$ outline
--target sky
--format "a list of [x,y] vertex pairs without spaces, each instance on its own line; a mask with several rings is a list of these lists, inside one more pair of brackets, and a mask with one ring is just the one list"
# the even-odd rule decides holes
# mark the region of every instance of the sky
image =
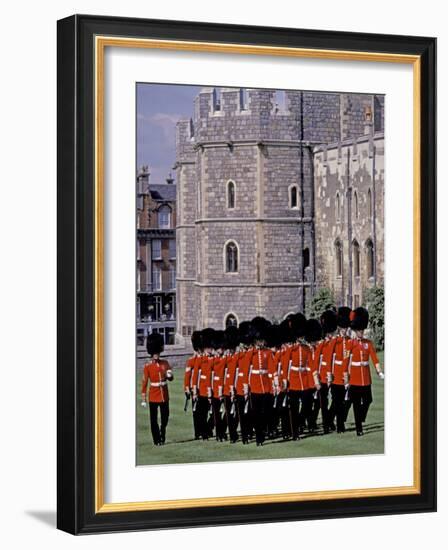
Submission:
[[201,88],[196,86],[182,85],[172,85],[137,83],[137,169],[143,165],[149,165],[150,174],[150,182],[154,184],[164,183],[170,172],[175,162],[175,125],[180,118],[193,116],[194,100]]

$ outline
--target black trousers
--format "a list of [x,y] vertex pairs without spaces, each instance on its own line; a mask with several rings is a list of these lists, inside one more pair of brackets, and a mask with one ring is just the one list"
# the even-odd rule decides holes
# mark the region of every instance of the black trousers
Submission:
[[371,385],[365,386],[361,386],[351,385],[349,391],[351,401],[353,405],[353,409],[355,421],[356,431],[358,432],[362,432],[362,426],[363,422],[365,422],[370,405],[372,402],[372,396]]
[[250,401],[248,406],[248,400],[245,396],[237,395],[237,406],[239,422],[240,426],[241,436],[243,443],[247,443],[251,429],[251,418]]
[[331,387],[332,400],[331,405],[329,409],[329,418],[332,423],[336,418],[336,425],[338,431],[345,431],[345,423],[350,405],[350,401],[346,399],[347,391],[344,385],[336,384],[332,384]]
[[312,407],[313,390],[288,390],[289,404],[289,417],[291,434],[293,438],[298,438],[300,433],[304,428],[306,421],[309,425]]
[[196,398],[192,398],[192,409],[193,425],[194,435],[195,439],[199,439],[201,437],[200,426],[200,420],[198,412],[198,397],[194,397]]
[[289,405],[289,398],[287,393],[283,391],[279,395],[277,399],[277,404],[279,412],[280,421],[282,436],[283,438],[287,438],[292,436],[291,427],[291,421]]
[[221,441],[226,437],[226,430],[225,413],[224,417],[220,411],[224,400],[213,396],[212,401],[213,418],[214,420],[216,440]]
[[326,383],[321,383],[321,389],[317,390],[317,394],[315,396],[313,404],[313,408],[312,423],[316,428],[319,411],[321,411],[322,419],[322,424],[325,432],[328,430],[331,423],[329,412],[329,394],[330,386]]
[[[150,421],[150,425],[152,437],[155,445],[165,442],[166,432],[166,427],[168,423],[169,415],[169,402],[150,402],[149,405]],[[160,409],[160,427],[158,421],[158,412]]]
[[204,396],[198,396],[197,401],[196,410],[197,418],[197,422],[198,436],[204,439],[207,439],[213,435],[213,415],[209,415],[210,405],[210,401],[208,397]]
[[280,417],[280,403],[278,395],[277,400],[273,394],[269,393],[270,394],[266,394],[266,420],[267,424],[266,428],[269,436],[272,437],[278,434],[278,429]]
[[252,393],[250,397],[251,401],[251,411],[252,421],[255,431],[256,442],[260,444],[264,442],[266,436],[267,418],[267,407],[270,394],[264,393]]
[[[237,403],[232,401],[231,396],[225,396],[225,411],[226,409],[225,419],[229,434],[230,441],[234,442],[237,441],[238,437],[237,429],[238,425],[238,416]],[[236,405],[233,408],[232,405]]]

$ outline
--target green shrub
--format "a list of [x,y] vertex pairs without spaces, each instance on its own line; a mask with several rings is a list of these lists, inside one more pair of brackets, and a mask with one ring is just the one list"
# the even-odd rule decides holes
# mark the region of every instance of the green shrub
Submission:
[[320,289],[316,292],[306,308],[306,314],[307,318],[311,318],[320,319],[321,314],[326,310],[334,306],[334,298],[332,293],[330,289],[324,287]]
[[365,291],[364,296],[364,304],[369,313],[369,319],[370,337],[379,351],[384,349],[384,287],[374,287]]

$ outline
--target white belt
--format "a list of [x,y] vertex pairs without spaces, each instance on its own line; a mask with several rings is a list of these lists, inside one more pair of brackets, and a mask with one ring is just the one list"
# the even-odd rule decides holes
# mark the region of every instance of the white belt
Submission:
[[323,361],[321,362],[321,366],[327,366],[327,363]]
[[254,369],[250,372],[253,374],[266,374],[269,372],[265,369]]
[[201,380],[202,379],[206,379],[208,377],[205,375],[200,375]]
[[244,373],[238,373],[238,377],[243,377],[244,375]]
[[334,364],[338,365],[342,365],[343,363],[343,361],[337,360],[336,361],[335,359]]
[[308,367],[298,367],[292,366],[289,368],[293,371],[298,372],[304,372],[312,370]]
[[353,362],[352,361],[351,366],[369,366],[369,362],[367,361],[368,362],[362,361],[364,362]]
[[226,378],[230,378],[230,374],[228,374],[227,373]]
[[185,372],[190,372],[191,371],[191,367],[187,367]]
[[214,376],[213,380],[214,379],[216,381],[220,380],[220,377],[218,376]]
[[167,385],[167,381],[163,381],[161,382],[151,382],[150,385],[154,387],[158,387]]

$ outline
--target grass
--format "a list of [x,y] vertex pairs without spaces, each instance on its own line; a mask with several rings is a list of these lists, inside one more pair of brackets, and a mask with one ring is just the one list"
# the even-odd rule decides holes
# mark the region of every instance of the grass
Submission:
[[[137,465],[234,461],[239,460],[290,458],[374,454],[382,454],[384,450],[384,383],[373,372],[373,402],[370,408],[364,428],[364,437],[357,437],[354,427],[353,410],[351,407],[346,425],[347,432],[343,434],[332,433],[325,435],[320,431],[313,435],[305,433],[301,441],[284,441],[280,439],[268,441],[261,447],[257,447],[254,441],[245,446],[240,442],[233,444],[226,442],[219,443],[212,439],[208,441],[194,441],[193,436],[191,401],[185,414],[184,411],[183,370],[177,368],[174,372],[174,381],[169,384],[170,398],[170,415],[167,431],[167,440],[165,446],[157,447],[153,445],[149,427],[148,410],[140,406],[140,394],[141,364],[137,376],[137,392],[136,396],[137,414]],[[383,355],[379,353],[381,365],[383,363]]]

